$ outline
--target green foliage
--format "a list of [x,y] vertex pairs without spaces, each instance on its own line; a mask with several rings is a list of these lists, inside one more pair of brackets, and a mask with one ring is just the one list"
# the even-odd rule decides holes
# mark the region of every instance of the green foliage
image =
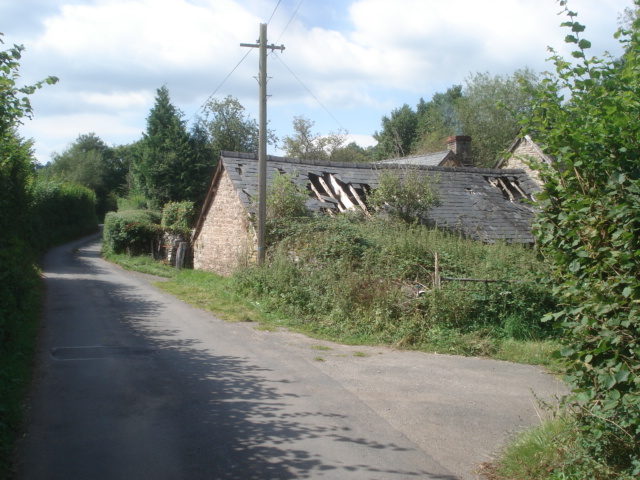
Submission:
[[[22,118],[31,118],[33,112],[29,98],[38,89],[47,84],[51,85],[57,83],[58,78],[51,76],[32,85],[18,87],[16,83],[20,76],[19,71],[20,66],[19,61],[25,48],[20,45],[15,45],[7,50],[0,51],[0,136],[3,136],[11,131],[20,123]],[[1,38],[0,43],[4,43]],[[1,32],[0,36],[4,36]]]
[[302,116],[295,116],[293,122],[294,134],[283,138],[283,146],[286,156],[293,158],[297,158],[309,160],[330,161],[355,161],[359,159],[357,146],[351,145],[348,149],[343,146],[347,138],[347,133],[341,130],[337,132],[331,132],[327,135],[316,134],[312,132],[314,122]]
[[182,119],[182,113],[171,102],[168,89],[164,86],[157,90],[156,101],[147,119],[147,131],[133,153],[133,173],[135,181],[135,188],[145,195],[153,208],[158,208],[171,201],[190,200],[196,202],[203,199],[215,165],[214,158],[207,158],[202,146],[201,131],[196,131],[197,138],[191,138]]
[[140,255],[134,256],[127,254],[116,254],[103,249],[102,254],[103,258],[110,262],[117,264],[125,269],[138,272],[165,278],[172,278],[179,275],[181,271],[173,266],[166,263],[160,262],[148,255]]
[[191,231],[192,225],[195,219],[195,212],[194,203],[189,201],[185,201],[183,202],[171,202],[166,204],[163,209],[161,223],[163,228],[170,231],[181,234],[188,237]]
[[291,222],[301,218],[310,216],[310,212],[306,205],[309,196],[298,190],[292,179],[294,175],[290,174],[277,174],[271,181],[267,189],[267,212],[266,239],[267,243],[271,245],[280,240],[289,230]]
[[376,131],[373,136],[378,142],[375,153],[376,159],[381,160],[409,155],[413,150],[414,144],[418,128],[418,116],[409,105],[405,104],[400,108],[393,110],[390,117],[382,116],[382,130],[379,132]]
[[118,198],[117,201],[117,211],[134,210],[146,210],[149,206],[148,201],[144,195],[138,194],[133,194],[126,197]]
[[309,198],[307,194],[300,192],[292,180],[294,175],[290,174],[278,174],[272,178],[267,190],[267,217],[277,219],[292,219],[298,217],[309,216],[309,211],[306,206],[306,202]]
[[33,113],[29,96],[44,85],[56,83],[57,78],[50,77],[33,85],[20,87],[16,83],[19,78],[19,63],[24,47],[15,45],[8,50],[0,51],[0,363],[2,367],[0,371],[0,478],[8,477],[10,458],[15,437],[21,424],[23,401],[31,375],[31,368],[39,314],[40,292],[40,281],[36,265],[37,253],[32,247],[32,198],[31,185],[34,175],[31,143],[20,138],[16,129],[24,118],[30,118]]
[[[390,343],[411,347],[432,348],[466,354],[494,354],[502,338],[536,339],[548,337],[551,329],[540,321],[542,314],[555,308],[555,300],[549,293],[549,287],[540,281],[544,268],[530,249],[516,245],[486,245],[427,228],[423,225],[364,218],[353,215],[339,215],[335,217],[309,218],[289,223],[265,267],[252,266],[236,273],[234,280],[240,293],[255,299],[267,311],[294,318],[297,327],[321,336],[338,337],[341,341]],[[455,282],[446,283],[442,290],[433,290],[434,252],[438,252],[441,259],[441,274],[452,276],[526,281],[522,283],[495,283],[473,287]],[[463,334],[468,340],[459,340]]]
[[565,346],[561,351],[568,372],[566,378],[574,394],[567,401],[574,401],[584,433],[581,438],[591,455],[623,474],[640,474],[640,246],[640,143],[640,102],[640,21],[634,21],[632,30],[617,33],[626,50],[623,63],[587,57],[588,42],[580,37],[585,28],[565,6],[568,19],[563,25],[571,30],[565,41],[576,46],[573,63],[554,53],[555,74],[548,74],[537,92],[532,116],[525,126],[557,161],[540,172],[546,184],[539,198],[542,208],[535,229],[540,249],[551,266],[558,283],[557,294],[562,297],[565,307],[546,317],[557,324]]
[[439,203],[439,193],[433,179],[429,176],[422,173],[416,168],[406,167],[402,169],[388,169],[380,170],[378,176],[379,186],[368,197],[369,205],[379,210],[389,205],[391,215],[404,221],[409,222],[426,219],[429,211]]
[[520,128],[517,116],[528,112],[528,104],[531,98],[530,88],[538,84],[538,78],[532,71],[525,69],[506,76],[493,76],[488,73],[477,73],[466,79],[465,86],[455,85],[451,87],[444,93],[436,93],[428,103],[421,98],[415,110],[405,104],[401,108],[393,110],[390,117],[382,116],[382,130],[373,134],[378,143],[375,149],[375,157],[380,160],[414,154],[422,154],[445,150],[445,140],[448,136],[462,134],[472,136],[473,160],[477,167],[492,167],[498,158],[515,138]]
[[462,95],[462,85],[455,85],[447,89],[446,93],[435,93],[430,102],[425,102],[422,98],[417,106],[418,126],[416,133],[417,138],[412,153],[428,153],[442,150],[446,138],[457,133],[462,130],[462,122],[458,114],[457,105]]
[[[209,144],[215,159],[219,158],[221,151],[229,151],[255,153],[258,151],[258,144],[259,130],[257,122],[244,114],[245,109],[238,100],[231,96],[227,96],[223,101],[211,99],[205,104],[203,117],[199,119],[197,123],[202,132],[207,136]],[[272,131],[268,131],[267,138],[269,144],[274,144],[277,140]]]
[[503,76],[497,75],[493,76],[488,73],[477,73],[467,78],[462,97],[456,105],[457,113],[463,121],[463,133],[472,137],[472,144],[474,164],[478,167],[491,168],[517,136],[520,129],[518,118],[530,114],[529,104],[532,97],[531,91],[538,83],[537,75],[529,69],[515,71],[512,75]]
[[106,212],[117,210],[116,197],[124,192],[128,170],[128,165],[116,154],[116,150],[108,146],[94,133],[78,135],[78,139],[62,153],[53,155],[51,164],[46,167],[46,178],[76,183],[92,189],[96,194],[96,212],[99,218],[103,219]]
[[153,243],[162,232],[161,221],[161,215],[157,212],[146,210],[132,210],[128,211],[110,212],[106,215],[105,220],[103,236],[103,247],[106,252],[119,254],[120,253],[126,253],[131,255],[150,254],[152,250]]
[[32,241],[37,250],[41,251],[52,245],[59,244],[98,230],[98,221],[95,208],[96,198],[93,191],[81,185],[69,183],[50,181],[38,181],[34,183],[32,212],[33,216],[33,228]]

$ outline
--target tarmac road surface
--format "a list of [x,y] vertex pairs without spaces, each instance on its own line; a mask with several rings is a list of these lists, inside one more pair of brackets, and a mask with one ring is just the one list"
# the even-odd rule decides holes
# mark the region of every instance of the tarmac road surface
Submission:
[[245,479],[474,479],[478,464],[488,460],[516,431],[538,422],[540,413],[533,395],[548,400],[562,392],[561,384],[538,368],[482,359],[398,351],[383,347],[353,347],[315,340],[286,331],[272,332],[257,330],[253,324],[227,323],[157,290],[148,276],[127,272],[100,259],[97,235],[49,251],[43,266],[47,292],[36,376],[27,414],[29,423],[16,451],[17,480]]

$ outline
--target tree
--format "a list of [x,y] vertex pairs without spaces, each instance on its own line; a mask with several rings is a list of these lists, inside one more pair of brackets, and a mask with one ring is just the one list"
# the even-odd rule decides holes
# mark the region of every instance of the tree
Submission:
[[47,170],[48,176],[60,180],[77,183],[93,190],[97,196],[96,213],[101,220],[106,213],[117,209],[116,197],[124,193],[128,169],[121,159],[115,155],[115,150],[107,145],[94,133],[79,135],[75,142],[70,145],[62,154],[53,153],[52,161]]
[[473,158],[477,167],[491,167],[516,137],[520,128],[518,121],[519,116],[527,113],[527,105],[531,98],[530,90],[537,84],[537,76],[530,70],[524,69],[507,76],[493,76],[488,73],[478,73],[466,79],[466,86],[455,85],[447,89],[446,93],[436,93],[428,103],[421,99],[415,111],[406,104],[392,112],[390,117],[382,116],[382,130],[373,134],[378,143],[375,149],[375,155],[378,160],[416,154],[423,154],[443,150],[445,140],[449,135],[459,134],[470,135],[473,140]]
[[343,160],[348,156],[349,152],[345,152],[342,147],[346,141],[347,137],[347,133],[341,130],[337,132],[331,132],[327,135],[323,135],[312,132],[314,122],[303,116],[295,116],[293,122],[294,135],[283,138],[283,149],[288,157],[310,160],[329,161],[335,160],[337,155],[340,155]]
[[[19,87],[16,82],[19,78],[20,60],[25,47],[15,44],[13,47],[0,52],[0,255],[5,254],[10,257],[14,254],[9,247],[28,242],[28,222],[31,199],[29,189],[34,173],[32,143],[21,138],[16,131],[24,118],[31,118],[33,111],[29,98],[38,89],[47,84],[51,85],[57,83],[58,79],[52,76],[32,85]],[[1,271],[5,267],[0,260]],[[0,43],[4,43],[0,37]]]
[[200,155],[194,155],[186,125],[182,118],[182,114],[171,102],[168,88],[164,86],[157,90],[155,103],[147,119],[147,130],[140,143],[133,170],[136,185],[148,199],[154,208],[160,208],[169,201],[193,200],[202,198],[213,169],[213,159],[207,159]]
[[447,89],[446,93],[435,93],[430,102],[426,102],[421,98],[417,107],[418,125],[412,153],[429,153],[441,150],[443,149],[444,141],[448,136],[457,134],[462,128],[462,123],[458,111],[458,103],[462,96],[462,85],[455,85]]
[[477,167],[492,167],[501,155],[516,137],[521,127],[518,123],[519,118],[528,114],[530,110],[529,105],[531,98],[531,92],[537,83],[537,75],[528,69],[516,71],[513,75],[505,76],[497,75],[493,76],[488,73],[477,73],[466,79],[466,83],[462,96],[456,104],[457,115],[462,121],[462,132],[472,137],[472,145],[474,162]]
[[352,162],[365,163],[373,161],[373,151],[371,147],[366,149],[360,146],[355,142],[351,142],[343,147],[336,149],[331,157],[331,161],[340,162]]
[[[198,120],[197,125],[200,133],[207,136],[209,147],[217,161],[221,151],[227,151],[257,153],[258,149],[259,127],[256,121],[250,118],[244,113],[245,109],[237,99],[228,95],[223,101],[212,99],[207,102],[204,107],[204,116]],[[268,143],[273,145],[277,140],[272,131],[268,131]]]
[[418,128],[418,115],[409,105],[405,104],[400,108],[393,110],[390,117],[382,116],[382,129],[380,132],[376,131],[373,136],[378,142],[375,153],[376,159],[381,160],[409,155],[412,151],[416,139],[416,135]]
[[[569,20],[561,24],[572,31],[565,40],[576,47],[571,62],[554,53],[555,74],[546,74],[539,89],[533,92],[532,112],[524,121],[525,132],[533,135],[556,160],[550,167],[539,166],[545,189],[538,197],[541,208],[535,227],[539,249],[552,268],[558,285],[556,291],[564,300],[564,308],[545,317],[557,323],[564,346],[561,352],[567,371],[566,380],[573,392],[566,401],[578,410],[578,419],[582,428],[581,444],[589,451],[588,456],[614,470],[607,478],[630,478],[640,474],[640,144],[640,75],[640,20],[634,19],[631,30],[621,30],[616,34],[626,49],[623,62],[586,57],[590,42],[580,36],[586,28],[575,20],[577,14],[566,9],[566,1],[561,1]],[[597,478],[576,458],[576,478]]]

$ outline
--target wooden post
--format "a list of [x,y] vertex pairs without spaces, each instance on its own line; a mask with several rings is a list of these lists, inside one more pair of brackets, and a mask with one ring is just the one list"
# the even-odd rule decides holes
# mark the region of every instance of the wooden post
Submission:
[[257,44],[239,44],[243,47],[259,48],[259,134],[258,157],[258,205],[257,246],[258,250],[257,255],[257,261],[259,265],[265,261],[266,211],[267,156],[266,154],[267,140],[267,49],[284,51],[284,46],[267,45],[267,24],[260,24],[260,36]]
[[437,251],[435,254],[435,260],[434,277],[433,281],[434,285],[434,289],[439,290],[441,289],[441,280],[439,272],[439,257]]

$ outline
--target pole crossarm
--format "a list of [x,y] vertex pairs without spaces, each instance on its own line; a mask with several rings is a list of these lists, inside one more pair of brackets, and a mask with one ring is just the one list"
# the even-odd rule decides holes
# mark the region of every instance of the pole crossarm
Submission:
[[[276,50],[284,51],[285,50],[285,46],[283,45],[277,46],[274,44],[270,44],[272,45],[265,45],[265,49],[270,49],[271,51]],[[256,48],[260,48],[260,44],[259,43],[255,44],[241,43],[240,46],[243,47]]]

